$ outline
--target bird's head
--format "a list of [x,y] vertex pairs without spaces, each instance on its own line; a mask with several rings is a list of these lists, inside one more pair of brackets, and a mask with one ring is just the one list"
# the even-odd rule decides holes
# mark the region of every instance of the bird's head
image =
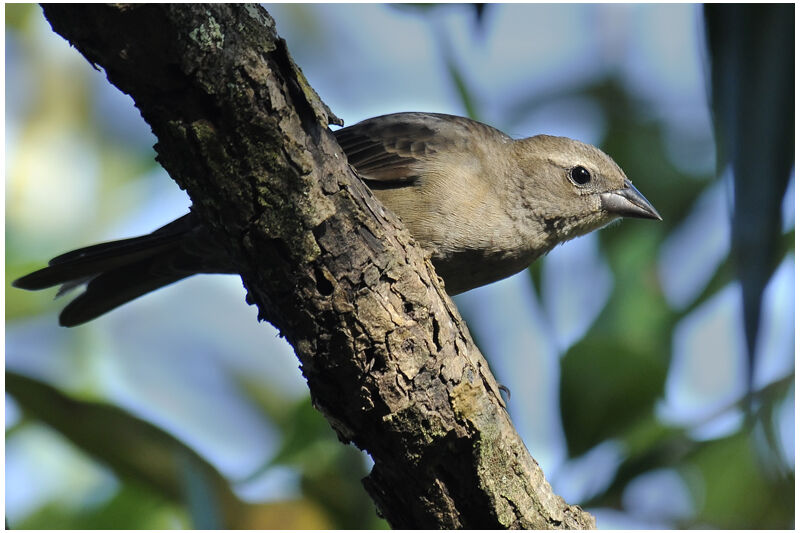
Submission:
[[619,166],[605,153],[593,146],[569,138],[540,135],[514,142],[515,159],[519,167],[513,172],[520,178],[514,181],[523,203],[517,207],[530,218],[537,219],[557,241],[563,241],[582,235],[607,224],[620,217],[631,217],[661,220],[661,216],[642,194],[636,189]]

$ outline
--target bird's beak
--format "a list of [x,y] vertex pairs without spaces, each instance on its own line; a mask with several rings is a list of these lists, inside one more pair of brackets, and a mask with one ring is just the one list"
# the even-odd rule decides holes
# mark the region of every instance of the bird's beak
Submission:
[[642,194],[636,189],[630,181],[626,179],[624,188],[603,193],[600,194],[602,208],[606,211],[612,214],[623,217],[630,217],[662,220],[661,216]]

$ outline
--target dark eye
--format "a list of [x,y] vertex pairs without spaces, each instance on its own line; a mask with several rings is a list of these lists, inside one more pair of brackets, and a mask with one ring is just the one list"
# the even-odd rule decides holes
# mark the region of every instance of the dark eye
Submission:
[[591,179],[591,174],[585,167],[581,166],[576,166],[569,170],[569,175],[571,179],[575,184],[580,185],[584,185],[588,183]]

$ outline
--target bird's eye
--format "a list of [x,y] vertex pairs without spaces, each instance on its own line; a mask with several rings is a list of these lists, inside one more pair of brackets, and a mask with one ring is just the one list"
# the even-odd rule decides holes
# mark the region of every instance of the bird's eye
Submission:
[[591,179],[591,175],[589,171],[584,167],[579,165],[574,167],[570,169],[569,174],[570,178],[575,184],[580,185],[584,185],[588,183]]

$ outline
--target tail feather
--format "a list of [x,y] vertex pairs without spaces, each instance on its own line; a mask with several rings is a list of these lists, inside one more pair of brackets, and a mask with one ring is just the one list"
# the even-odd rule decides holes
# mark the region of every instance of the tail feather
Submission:
[[86,282],[86,290],[66,306],[60,316],[60,325],[72,327],[93,319],[142,295],[197,273],[234,273],[227,256],[203,226],[198,224],[191,213],[147,235],[90,246],[69,252],[52,259],[47,267],[15,280],[13,286],[29,290],[39,290],[61,284],[57,297]]
[[62,311],[59,316],[59,324],[65,327],[73,327],[94,319],[140,296],[180,280],[193,274],[193,272],[166,272],[161,275],[154,274],[146,265],[139,263],[134,263],[102,274],[89,281],[84,292],[71,301]]
[[[196,227],[192,214],[188,214],[147,235],[88,246],[62,254],[50,260],[48,266],[11,282],[14,287],[29,290],[39,290],[62,284],[74,286],[84,279],[88,280],[100,273],[132,263],[163,252],[173,247],[190,233]],[[69,290],[70,287],[61,290]]]
[[150,235],[146,236],[95,245],[69,252],[53,259],[49,262],[49,266],[22,277],[12,282],[13,287],[29,290],[39,290],[59,285],[75,285],[70,282],[90,279],[100,273],[127,265],[150,257],[166,250],[175,243],[175,239],[158,239],[154,243]]

